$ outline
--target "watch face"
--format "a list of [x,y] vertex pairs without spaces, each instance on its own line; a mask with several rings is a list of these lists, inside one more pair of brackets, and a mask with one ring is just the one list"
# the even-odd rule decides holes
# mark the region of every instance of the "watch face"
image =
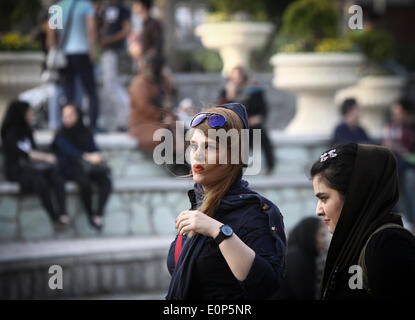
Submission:
[[233,232],[232,228],[230,226],[226,225],[225,224],[222,228],[222,231],[225,236],[231,236]]

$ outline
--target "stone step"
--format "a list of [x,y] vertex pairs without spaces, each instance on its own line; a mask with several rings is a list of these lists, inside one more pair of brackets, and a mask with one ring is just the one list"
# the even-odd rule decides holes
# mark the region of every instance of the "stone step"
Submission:
[[[143,152],[139,150],[137,141],[125,133],[110,133],[106,134],[96,134],[96,142],[103,152],[112,170],[113,179],[136,178],[170,177],[175,175],[164,165],[158,165],[154,162],[152,154]],[[272,174],[291,175],[304,174],[308,169],[313,161],[326,149],[327,137],[321,136],[290,136],[277,131],[270,131],[271,140],[274,146],[274,151],[277,161],[277,165]],[[53,136],[53,131],[35,131],[35,138],[40,148],[47,148],[51,143]],[[0,155],[0,180],[4,180],[2,166],[2,155]],[[262,158],[263,163],[260,175],[265,172],[264,157]]]
[[[35,196],[19,196],[17,184],[5,182],[0,183],[0,242],[25,241],[30,241],[50,239],[70,239],[98,237],[102,238],[124,236],[171,235],[175,233],[174,220],[181,211],[186,210],[190,207],[187,191],[193,187],[192,179],[166,178],[153,178],[149,180],[114,180],[114,190],[107,204],[104,217],[104,227],[101,234],[90,226],[76,190],[73,184],[67,184],[67,210],[72,223],[63,231],[54,230],[46,213]],[[269,177],[245,177],[250,182],[250,186],[278,205],[285,216],[285,223],[288,228],[305,214],[313,214],[315,203],[310,181],[304,176],[275,176]]]
[[[0,244],[0,299],[53,299],[89,297],[129,294],[133,293],[143,298],[150,299],[150,293],[157,293],[156,297],[160,298],[161,292],[166,292],[170,279],[166,265],[167,252],[173,237],[153,237],[139,237],[103,239],[80,239],[74,240],[40,241],[28,243],[18,243]],[[62,267],[62,289],[51,289],[49,283],[50,278],[58,273],[49,272],[50,267],[55,265]]]

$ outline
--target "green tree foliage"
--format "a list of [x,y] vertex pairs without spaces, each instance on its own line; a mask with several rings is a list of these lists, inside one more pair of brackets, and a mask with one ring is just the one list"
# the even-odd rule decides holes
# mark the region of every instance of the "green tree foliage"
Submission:
[[325,38],[335,38],[338,34],[337,28],[339,19],[331,0],[298,0],[289,5],[283,15],[282,27],[281,34],[285,37],[294,40],[304,40],[313,41]]
[[26,30],[19,30],[21,31],[30,31],[30,27],[31,28],[39,22],[37,20],[39,11],[41,10],[41,4],[40,0],[0,0],[0,33],[5,32],[11,31],[17,28]]

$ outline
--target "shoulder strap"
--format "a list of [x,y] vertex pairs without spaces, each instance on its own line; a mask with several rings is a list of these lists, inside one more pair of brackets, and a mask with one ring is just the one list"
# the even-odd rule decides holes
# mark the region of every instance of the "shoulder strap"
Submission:
[[375,234],[385,229],[392,228],[396,228],[406,230],[406,229],[401,226],[402,225],[392,223],[388,223],[383,225],[377,229],[370,235],[361,251],[360,256],[359,254],[358,264],[362,269],[363,282],[363,286],[366,291],[371,294],[371,291],[369,285],[368,279],[368,275],[366,263],[365,261],[366,249],[369,242]]
[[63,31],[63,34],[58,46],[59,48],[63,48],[65,45],[71,28],[72,22],[73,13],[75,9],[77,2],[77,0],[72,0],[68,15],[68,19],[65,24]]

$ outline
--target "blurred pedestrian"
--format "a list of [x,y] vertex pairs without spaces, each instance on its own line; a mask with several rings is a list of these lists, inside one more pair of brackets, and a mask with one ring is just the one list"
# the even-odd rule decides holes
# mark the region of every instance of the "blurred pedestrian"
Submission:
[[138,59],[152,57],[156,57],[156,59],[160,60],[162,68],[164,65],[164,38],[162,25],[158,20],[151,15],[151,10],[153,2],[152,0],[133,0],[133,9],[134,13],[139,15],[142,19],[142,29],[139,36],[136,40],[132,49],[132,56]]
[[[140,149],[144,151],[152,152],[161,141],[153,141],[153,135],[156,130],[163,128],[171,130],[174,138],[176,135],[176,122],[177,118],[173,112],[163,106],[162,99],[162,91],[169,93],[169,89],[163,86],[162,69],[162,62],[155,56],[151,56],[140,60],[140,68],[139,72],[133,79],[130,85],[129,90],[131,105],[129,127],[129,133],[134,137],[138,139]],[[176,147],[176,142],[173,146]]]
[[[60,0],[57,5],[61,7],[63,14],[63,30],[58,29],[58,33],[59,41],[63,41],[62,48],[66,55],[66,66],[61,73],[66,103],[75,103],[76,93],[76,80],[77,76],[81,80],[83,89],[87,95],[89,104],[89,125],[93,130],[100,131],[104,131],[97,127],[100,107],[98,98],[93,65],[95,59],[96,51],[97,33],[93,6],[89,0]],[[51,36],[51,47],[55,48],[58,44],[56,37]]]
[[355,143],[372,143],[372,141],[368,135],[365,130],[360,124],[360,107],[355,98],[348,98],[343,101],[341,108],[341,112],[343,119],[341,123],[337,125],[334,131],[330,144],[332,146],[338,144],[350,142]]
[[415,232],[415,199],[413,195],[415,190],[415,131],[414,110],[413,105],[410,100],[402,99],[392,104],[390,109],[391,119],[389,123],[385,126],[383,140],[382,144],[394,152],[398,162],[398,170],[405,208],[404,211],[408,222],[411,223]]
[[317,259],[324,254],[328,244],[327,229],[321,220],[315,217],[308,217],[301,220],[292,230],[289,234],[286,261],[286,275],[282,281],[281,286],[274,298],[281,300],[313,300],[317,298],[318,284],[319,275],[317,273]]
[[102,74],[104,91],[114,109],[115,113],[116,123],[118,131],[126,131],[128,125],[129,99],[127,91],[124,87],[119,76],[119,63],[121,54],[126,50],[126,40],[131,31],[130,12],[123,4],[121,0],[111,0],[107,6],[102,10],[102,26],[100,34],[100,44],[102,48],[101,59]]
[[33,119],[33,112],[28,103],[21,101],[12,101],[8,107],[1,127],[2,148],[4,159],[4,167],[6,179],[10,181],[18,182],[22,194],[36,193],[40,200],[42,205],[47,212],[55,227],[59,228],[68,224],[69,220],[66,209],[64,181],[58,173],[55,156],[51,153],[46,153],[38,150],[33,134],[31,123]]
[[[81,199],[85,208],[90,224],[97,229],[101,230],[103,226],[103,217],[105,205],[111,192],[112,186],[110,175],[110,169],[106,163],[103,155],[99,150],[95,143],[92,131],[88,128],[84,126],[80,110],[74,106],[69,104],[64,107],[62,111],[62,120],[63,126],[57,133],[52,144],[58,159],[59,167],[62,174],[66,179],[75,181],[79,187]],[[94,187],[97,188],[98,198],[97,206],[93,204],[93,193]]]
[[248,83],[249,77],[247,72],[242,66],[237,66],[232,69],[227,83],[225,88],[221,89],[218,103],[220,104],[232,102],[239,102],[246,106],[248,116],[250,143],[250,147],[252,150],[253,142],[253,129],[261,129],[261,146],[263,151],[264,151],[267,169],[266,170],[266,174],[271,174],[275,166],[275,159],[274,150],[265,125],[265,121],[267,114],[267,106],[263,88]]
[[322,218],[333,235],[328,252],[321,287],[321,298],[325,300],[352,299],[391,299],[412,298],[415,279],[415,236],[409,231],[404,229],[401,217],[391,212],[399,199],[399,191],[396,159],[390,150],[380,146],[346,143],[335,147],[322,154],[319,160],[314,163],[310,171],[315,195],[318,199],[316,210],[316,214]]

